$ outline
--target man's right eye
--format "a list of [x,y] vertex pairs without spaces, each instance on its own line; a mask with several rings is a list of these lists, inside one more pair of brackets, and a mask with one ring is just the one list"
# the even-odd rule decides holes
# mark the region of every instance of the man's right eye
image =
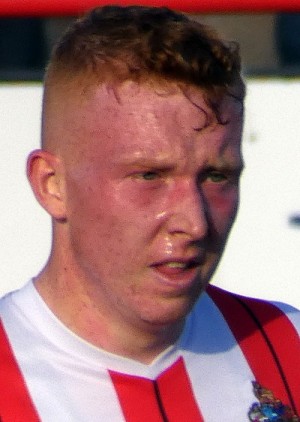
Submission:
[[149,181],[154,180],[159,177],[159,174],[157,172],[153,171],[146,171],[148,172],[144,172],[140,173],[140,177],[144,180],[145,180]]

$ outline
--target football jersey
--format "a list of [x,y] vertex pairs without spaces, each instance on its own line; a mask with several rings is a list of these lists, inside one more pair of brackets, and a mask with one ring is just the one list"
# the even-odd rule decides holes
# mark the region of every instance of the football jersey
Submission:
[[257,382],[285,409],[300,413],[300,341],[295,327],[300,326],[299,313],[293,308],[234,295],[212,286],[200,298],[187,318],[183,332],[177,342],[162,353],[149,365],[101,350],[82,339],[62,324],[50,310],[39,295],[32,281],[21,289],[6,295],[0,302],[0,313],[2,324],[2,332],[0,344],[0,382],[0,410],[1,422],[86,422],[221,422],[245,422],[261,406],[253,383]]

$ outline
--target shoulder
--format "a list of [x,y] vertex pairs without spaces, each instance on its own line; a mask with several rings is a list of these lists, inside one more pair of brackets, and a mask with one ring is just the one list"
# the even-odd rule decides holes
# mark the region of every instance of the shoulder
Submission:
[[14,336],[18,340],[22,336],[26,336],[27,330],[30,330],[30,326],[34,326],[33,319],[36,320],[34,289],[32,281],[31,280],[19,289],[5,294],[0,300],[0,318],[2,325],[9,337]]
[[0,318],[2,314],[5,313],[7,307],[11,306],[12,298],[15,294],[15,293],[16,292],[12,291],[8,293],[7,293],[1,297],[0,298]]
[[285,303],[275,302],[251,297],[247,297],[236,293],[230,292],[210,284],[207,289],[207,293],[210,298],[218,308],[229,324],[239,324],[243,321],[248,320],[258,327],[271,326],[276,326],[278,330],[291,325],[299,334],[300,330],[300,311],[297,309]]

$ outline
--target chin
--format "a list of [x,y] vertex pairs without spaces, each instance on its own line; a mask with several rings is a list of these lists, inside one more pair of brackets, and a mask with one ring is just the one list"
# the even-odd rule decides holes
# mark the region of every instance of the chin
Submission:
[[153,325],[154,327],[158,327],[174,325],[181,324],[185,319],[191,310],[196,300],[173,299],[172,301],[168,301],[168,303],[156,303],[152,306],[148,308],[144,307],[141,313],[141,317],[144,322]]

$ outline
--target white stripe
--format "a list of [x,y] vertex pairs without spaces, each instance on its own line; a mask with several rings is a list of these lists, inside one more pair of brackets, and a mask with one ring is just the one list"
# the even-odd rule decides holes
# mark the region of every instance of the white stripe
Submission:
[[274,305],[279,308],[282,312],[286,314],[287,318],[289,319],[296,329],[297,332],[300,333],[300,314],[299,310],[287,304],[279,302],[272,302],[273,304]]
[[222,315],[209,297],[205,295],[201,300],[194,312],[190,324],[193,328],[186,339],[184,357],[191,380],[195,395],[204,418],[205,422],[240,422],[248,420],[247,413],[252,403],[256,400],[252,388],[253,374],[241,350]]

